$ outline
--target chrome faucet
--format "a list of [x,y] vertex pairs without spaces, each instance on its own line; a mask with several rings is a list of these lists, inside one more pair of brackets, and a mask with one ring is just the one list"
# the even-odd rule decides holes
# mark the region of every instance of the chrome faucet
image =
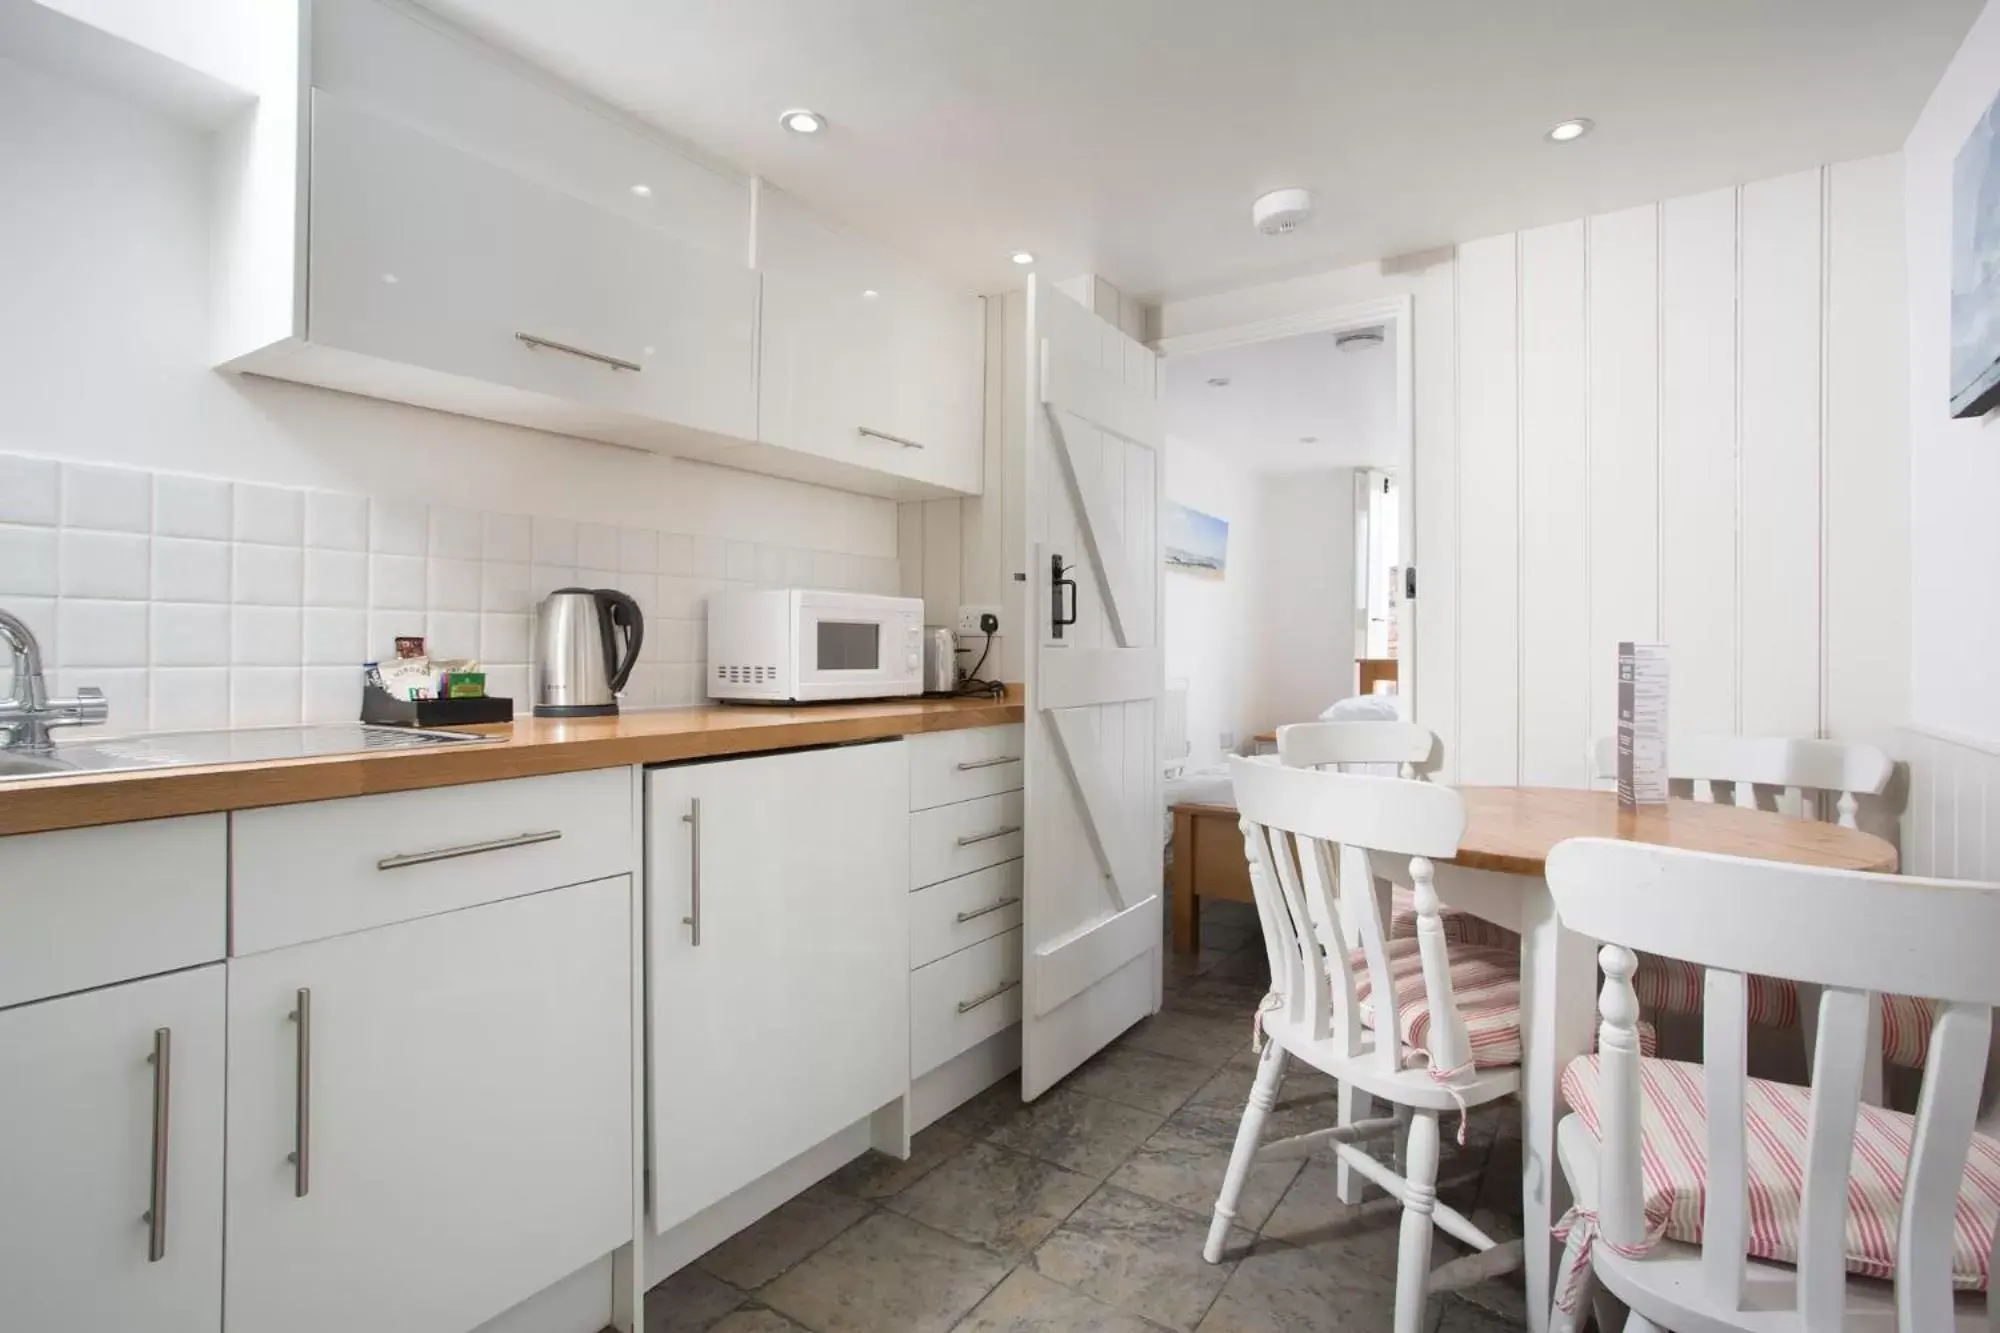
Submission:
[[13,696],[0,700],[0,730],[7,732],[4,748],[41,752],[51,751],[50,728],[100,724],[108,717],[108,707],[101,689],[84,686],[73,699],[49,699],[44,681],[39,646],[30,628],[14,615],[0,609],[0,637],[12,651]]

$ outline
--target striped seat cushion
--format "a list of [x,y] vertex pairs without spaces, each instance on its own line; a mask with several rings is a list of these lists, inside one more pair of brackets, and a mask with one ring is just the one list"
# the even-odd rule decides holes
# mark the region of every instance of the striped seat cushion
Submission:
[[[1466,944],[1518,950],[1520,938],[1514,932],[1467,912],[1444,909],[1440,914],[1446,940],[1453,944]],[[1414,891],[1398,887],[1392,893],[1389,934],[1391,939],[1416,937],[1416,913]]]
[[[1641,1159],[1649,1223],[1664,1218],[1664,1235],[1672,1240],[1699,1244],[1706,1171],[1704,1069],[1698,1064],[1644,1058],[1641,1062]],[[1746,1089],[1749,1254],[1779,1262],[1795,1263],[1811,1093],[1806,1087],[1751,1079]],[[1914,1125],[1912,1116],[1864,1104],[1860,1108],[1848,1185],[1847,1266],[1850,1272],[1877,1279],[1894,1276],[1899,1211]],[[1960,1290],[1985,1290],[1992,1234],[2000,1214],[2000,1141],[1975,1134],[1960,1194],[1954,1233],[1953,1284]],[[1598,1135],[1601,1103],[1598,1056],[1572,1060],[1560,1083],[1566,1101],[1594,1135]]]
[[[1454,1001],[1467,1030],[1476,1068],[1514,1066],[1521,1060],[1520,976],[1518,947],[1500,949],[1475,945],[1452,945],[1449,950]],[[1423,975],[1419,941],[1413,938],[1387,940],[1388,964],[1396,1002],[1398,1030],[1405,1047],[1413,1051],[1428,1051],[1431,1019]],[[1365,951],[1356,949],[1350,955],[1363,1024],[1373,1030],[1377,1021]],[[1641,1051],[1649,1054],[1657,1049],[1654,1030],[1643,1022],[1640,1026]]]
[[[1704,986],[1703,970],[1699,964],[1641,952],[1632,984],[1642,1007],[1649,1012],[1682,1015],[1701,1015]],[[1883,1019],[1883,1056],[1890,1064],[1917,1069],[1923,1065],[1936,1012],[1931,1002],[1914,997],[1886,996]],[[1797,1028],[1800,1021],[1800,997],[1796,984],[1786,979],[1748,975],[1746,981],[1748,1019],[1753,1024],[1781,1029]]]

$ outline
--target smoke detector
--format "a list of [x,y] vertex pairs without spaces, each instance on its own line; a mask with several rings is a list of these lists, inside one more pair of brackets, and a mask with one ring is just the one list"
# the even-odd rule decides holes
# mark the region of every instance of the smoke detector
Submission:
[[1309,190],[1295,187],[1272,191],[1261,196],[1252,203],[1252,220],[1258,230],[1267,235],[1284,235],[1292,233],[1307,222],[1312,212],[1312,197]]
[[1353,330],[1336,335],[1335,344],[1337,349],[1346,352],[1357,352],[1382,345],[1385,341],[1385,334],[1380,326]]

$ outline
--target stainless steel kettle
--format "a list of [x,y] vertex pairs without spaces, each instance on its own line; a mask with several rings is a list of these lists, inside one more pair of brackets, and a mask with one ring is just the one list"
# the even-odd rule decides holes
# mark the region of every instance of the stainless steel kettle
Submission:
[[550,718],[617,714],[616,693],[623,689],[638,659],[643,637],[643,617],[636,600],[618,590],[569,587],[556,590],[541,603],[538,615],[536,657],[538,680],[533,714]]

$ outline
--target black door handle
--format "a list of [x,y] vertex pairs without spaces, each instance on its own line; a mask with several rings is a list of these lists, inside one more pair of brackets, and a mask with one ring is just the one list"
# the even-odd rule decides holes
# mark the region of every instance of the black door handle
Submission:
[[[1077,586],[1075,581],[1064,576],[1066,572],[1060,554],[1051,556],[1052,597],[1051,602],[1051,638],[1062,639],[1064,628],[1077,623]],[[1068,589],[1068,616],[1063,615],[1064,598],[1062,593]]]

